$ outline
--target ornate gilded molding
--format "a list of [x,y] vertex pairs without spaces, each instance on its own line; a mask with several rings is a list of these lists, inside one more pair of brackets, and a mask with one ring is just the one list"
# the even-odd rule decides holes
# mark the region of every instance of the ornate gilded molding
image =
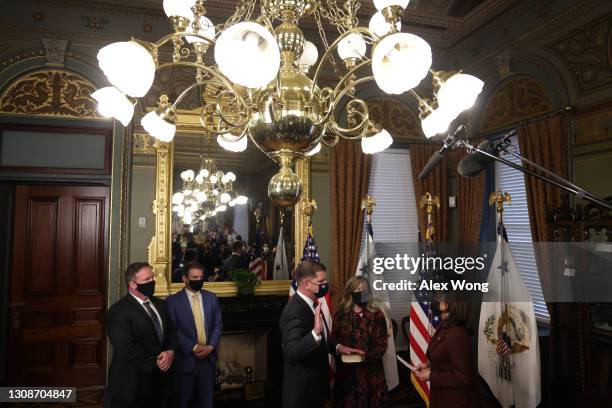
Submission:
[[156,151],[153,140],[148,134],[144,133],[140,133],[134,132],[132,135],[132,154],[156,155]]
[[580,93],[588,92],[612,83],[612,14],[608,14],[605,18],[594,21],[584,27],[572,32],[557,43],[553,44],[551,48],[567,66]]
[[419,121],[416,115],[405,105],[392,98],[386,97],[369,99],[367,103],[372,120],[382,125],[395,139],[406,140],[420,140],[424,139]]
[[7,114],[20,114],[69,118],[103,118],[96,112],[96,103],[91,94],[96,88],[94,84],[85,78],[77,74],[63,70],[51,69],[53,70],[38,71],[24,75],[18,79],[5,90],[0,98],[0,113]]
[[534,79],[527,76],[521,75],[511,77],[495,89],[488,99],[480,121],[480,131],[485,131],[502,128],[506,125],[543,113],[548,112],[552,110],[550,99],[544,87]]

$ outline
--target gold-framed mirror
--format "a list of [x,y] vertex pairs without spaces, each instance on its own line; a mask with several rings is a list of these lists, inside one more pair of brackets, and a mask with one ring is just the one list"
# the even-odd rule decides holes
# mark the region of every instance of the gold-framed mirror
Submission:
[[[279,209],[272,205],[267,196],[267,182],[276,170],[277,164],[263,154],[250,142],[246,151],[237,153],[224,151],[218,144],[216,140],[196,130],[198,117],[191,113],[179,113],[177,134],[171,143],[155,141],[153,147],[155,154],[155,198],[152,204],[154,219],[154,235],[148,247],[148,258],[156,273],[156,295],[166,296],[180,290],[184,287],[177,269],[193,257],[194,250],[186,251],[184,242],[186,236],[197,245],[205,246],[207,233],[212,230],[223,231],[228,227],[248,245],[258,231],[262,231],[270,250],[276,245],[280,224]],[[248,203],[212,217],[208,217],[196,226],[179,225],[177,214],[173,209],[172,196],[184,186],[180,174],[188,169],[198,173],[203,160],[213,160],[217,170],[227,173],[231,171],[238,177],[232,186],[235,193],[249,197]],[[301,203],[285,212],[284,220],[285,229],[291,232],[284,235],[289,265],[299,262],[307,229],[307,222]],[[255,290],[255,295],[288,295],[290,279],[271,279],[273,271],[269,270],[269,280],[262,280]],[[204,287],[220,296],[236,296],[239,288],[233,281],[206,281]],[[299,160],[294,169],[303,182],[305,200],[309,195],[309,184],[310,168],[308,160]],[[239,211],[241,215],[241,231],[236,231],[234,222]],[[264,213],[258,227],[254,209]],[[177,244],[182,245],[177,260]],[[247,218],[245,227],[245,213]]]

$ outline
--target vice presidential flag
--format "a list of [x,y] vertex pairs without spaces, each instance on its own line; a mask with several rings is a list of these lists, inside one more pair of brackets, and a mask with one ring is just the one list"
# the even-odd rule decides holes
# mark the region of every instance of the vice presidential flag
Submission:
[[[375,305],[383,310],[386,319],[388,338],[386,351],[383,357],[383,362],[387,386],[389,390],[395,388],[399,383],[395,344],[393,333],[393,328],[390,316],[390,303],[388,294],[385,290],[373,292]],[[360,257],[356,272],[356,276],[363,276],[371,282],[373,277],[371,273],[374,259],[376,255],[371,222],[366,222],[366,241]],[[375,276],[377,280],[384,280],[383,274]]]
[[278,244],[277,242],[273,274],[273,279],[288,279],[289,275],[289,271],[286,254],[284,242],[284,227],[281,225],[279,233]]
[[489,291],[484,294],[480,317],[478,339],[478,365],[479,373],[488,384],[492,392],[503,407],[532,408],[537,406],[541,399],[539,342],[533,304],[530,294],[512,257],[503,223],[499,222],[497,229],[497,248],[488,277]]

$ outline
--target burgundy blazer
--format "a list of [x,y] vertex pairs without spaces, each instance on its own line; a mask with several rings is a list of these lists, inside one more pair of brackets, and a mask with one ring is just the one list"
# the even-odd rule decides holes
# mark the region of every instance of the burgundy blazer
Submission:
[[477,380],[477,371],[474,364],[471,335],[465,327],[459,326],[450,326],[446,327],[440,326],[430,341],[426,354],[431,366],[430,383],[430,408],[450,407],[457,408],[471,408],[480,406],[479,390]]

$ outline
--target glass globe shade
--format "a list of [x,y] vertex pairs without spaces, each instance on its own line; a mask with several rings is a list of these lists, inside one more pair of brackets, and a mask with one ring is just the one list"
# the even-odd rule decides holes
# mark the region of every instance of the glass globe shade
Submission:
[[193,13],[191,7],[195,5],[195,0],[163,0],[163,7],[165,14],[169,17],[183,17],[190,20],[193,19]]
[[236,199],[236,204],[241,205],[243,205],[247,203],[248,201],[248,197],[243,195],[239,195]]
[[236,204],[236,199],[231,199],[233,200],[230,200],[228,204],[230,207],[234,207]]
[[318,52],[317,48],[314,43],[309,41],[305,41],[302,54],[298,60],[298,65],[312,66],[317,62],[318,58]]
[[424,134],[428,139],[438,134],[447,132],[449,126],[455,116],[450,112],[447,111],[440,107],[431,113],[421,121],[422,129]]
[[220,205],[219,205],[215,208],[215,212],[221,212],[226,211],[227,207],[226,205],[222,204]]
[[[381,37],[388,33],[391,29],[391,25],[387,22],[384,16],[381,11],[377,11],[372,17],[369,22],[368,29],[378,36]],[[397,20],[396,27],[397,31],[401,31],[401,21]]]
[[[211,20],[205,16],[201,16],[200,21],[200,29],[198,33],[200,35],[212,39],[214,39],[216,32],[215,27]],[[189,43],[209,43],[205,40],[194,36],[185,36],[186,41]],[[189,33],[193,33],[193,28],[190,22],[190,24],[186,30]],[[190,19],[193,20],[193,17]]]
[[161,118],[157,112],[151,111],[144,116],[141,121],[141,124],[145,130],[149,133],[149,135],[160,140],[164,142],[169,142],[173,140],[176,130],[176,125],[165,120]]
[[92,93],[91,95],[98,103],[97,109],[102,116],[116,118],[123,126],[127,126],[133,117],[134,110],[134,106],[128,98],[115,87],[104,87]]
[[386,149],[393,143],[393,139],[391,135],[383,128],[379,133],[369,137],[363,137],[361,140],[361,145],[363,153],[369,154],[373,154],[384,151]]
[[316,154],[321,151],[322,145],[320,141],[314,148],[304,154],[306,154],[306,156],[312,156]]
[[[214,174],[210,176],[209,181],[214,184],[217,183],[218,179],[218,177]],[[215,189],[213,192],[218,190]],[[218,195],[218,191],[217,194],[214,195]]]
[[126,94],[133,97],[143,97],[150,89],[154,79],[156,67],[153,57],[149,51],[141,45],[134,41],[116,42],[108,45],[100,49],[97,55],[99,66],[106,76],[110,83]]
[[[248,139],[245,135],[243,136],[237,136],[230,134],[224,135],[217,135],[217,141],[220,146],[229,151],[236,152],[241,152],[246,150],[248,143]],[[229,141],[225,139],[233,139],[233,141]]]
[[382,10],[388,7],[393,6],[398,6],[404,9],[408,6],[410,0],[374,0],[374,4],[377,10],[381,11]]
[[203,176],[201,177],[206,178],[209,176],[209,172],[208,169],[200,169],[199,174],[199,176]]
[[231,200],[231,196],[226,192],[224,192],[220,195],[220,199],[221,203],[225,204],[229,202]]
[[448,110],[459,113],[472,107],[482,90],[484,85],[483,81],[476,77],[471,75],[461,73],[457,73],[444,82],[438,91],[437,98],[439,105]]
[[[180,173],[180,175],[181,179],[185,181],[189,181],[193,180],[194,176],[194,171],[192,170],[186,170]],[[186,193],[187,191],[191,194],[191,190],[185,190]]]
[[204,182],[204,177],[200,174],[198,174],[195,179],[195,181],[199,184],[205,183]]
[[181,192],[176,192],[172,197],[172,203],[177,205],[182,203],[184,196]]
[[356,33],[351,33],[340,41],[338,45],[338,53],[341,59],[344,60],[351,58],[360,59],[364,57],[366,52],[366,43],[364,39],[360,34]]
[[234,182],[236,179],[236,174],[230,171],[231,172],[226,173],[225,175],[229,181]]
[[372,67],[375,80],[380,89],[389,94],[400,94],[417,86],[427,75],[432,62],[431,48],[427,42],[418,36],[407,33],[395,33],[381,39],[374,47],[372,58]]
[[203,191],[199,191],[196,193],[196,197],[200,203],[206,201],[207,196],[206,195]]
[[241,22],[231,26],[222,32],[216,43],[214,51],[214,58],[221,72],[229,78],[234,83],[250,88],[258,88],[263,87],[276,78],[280,65],[280,51],[276,40],[267,28],[260,24],[252,22]]

